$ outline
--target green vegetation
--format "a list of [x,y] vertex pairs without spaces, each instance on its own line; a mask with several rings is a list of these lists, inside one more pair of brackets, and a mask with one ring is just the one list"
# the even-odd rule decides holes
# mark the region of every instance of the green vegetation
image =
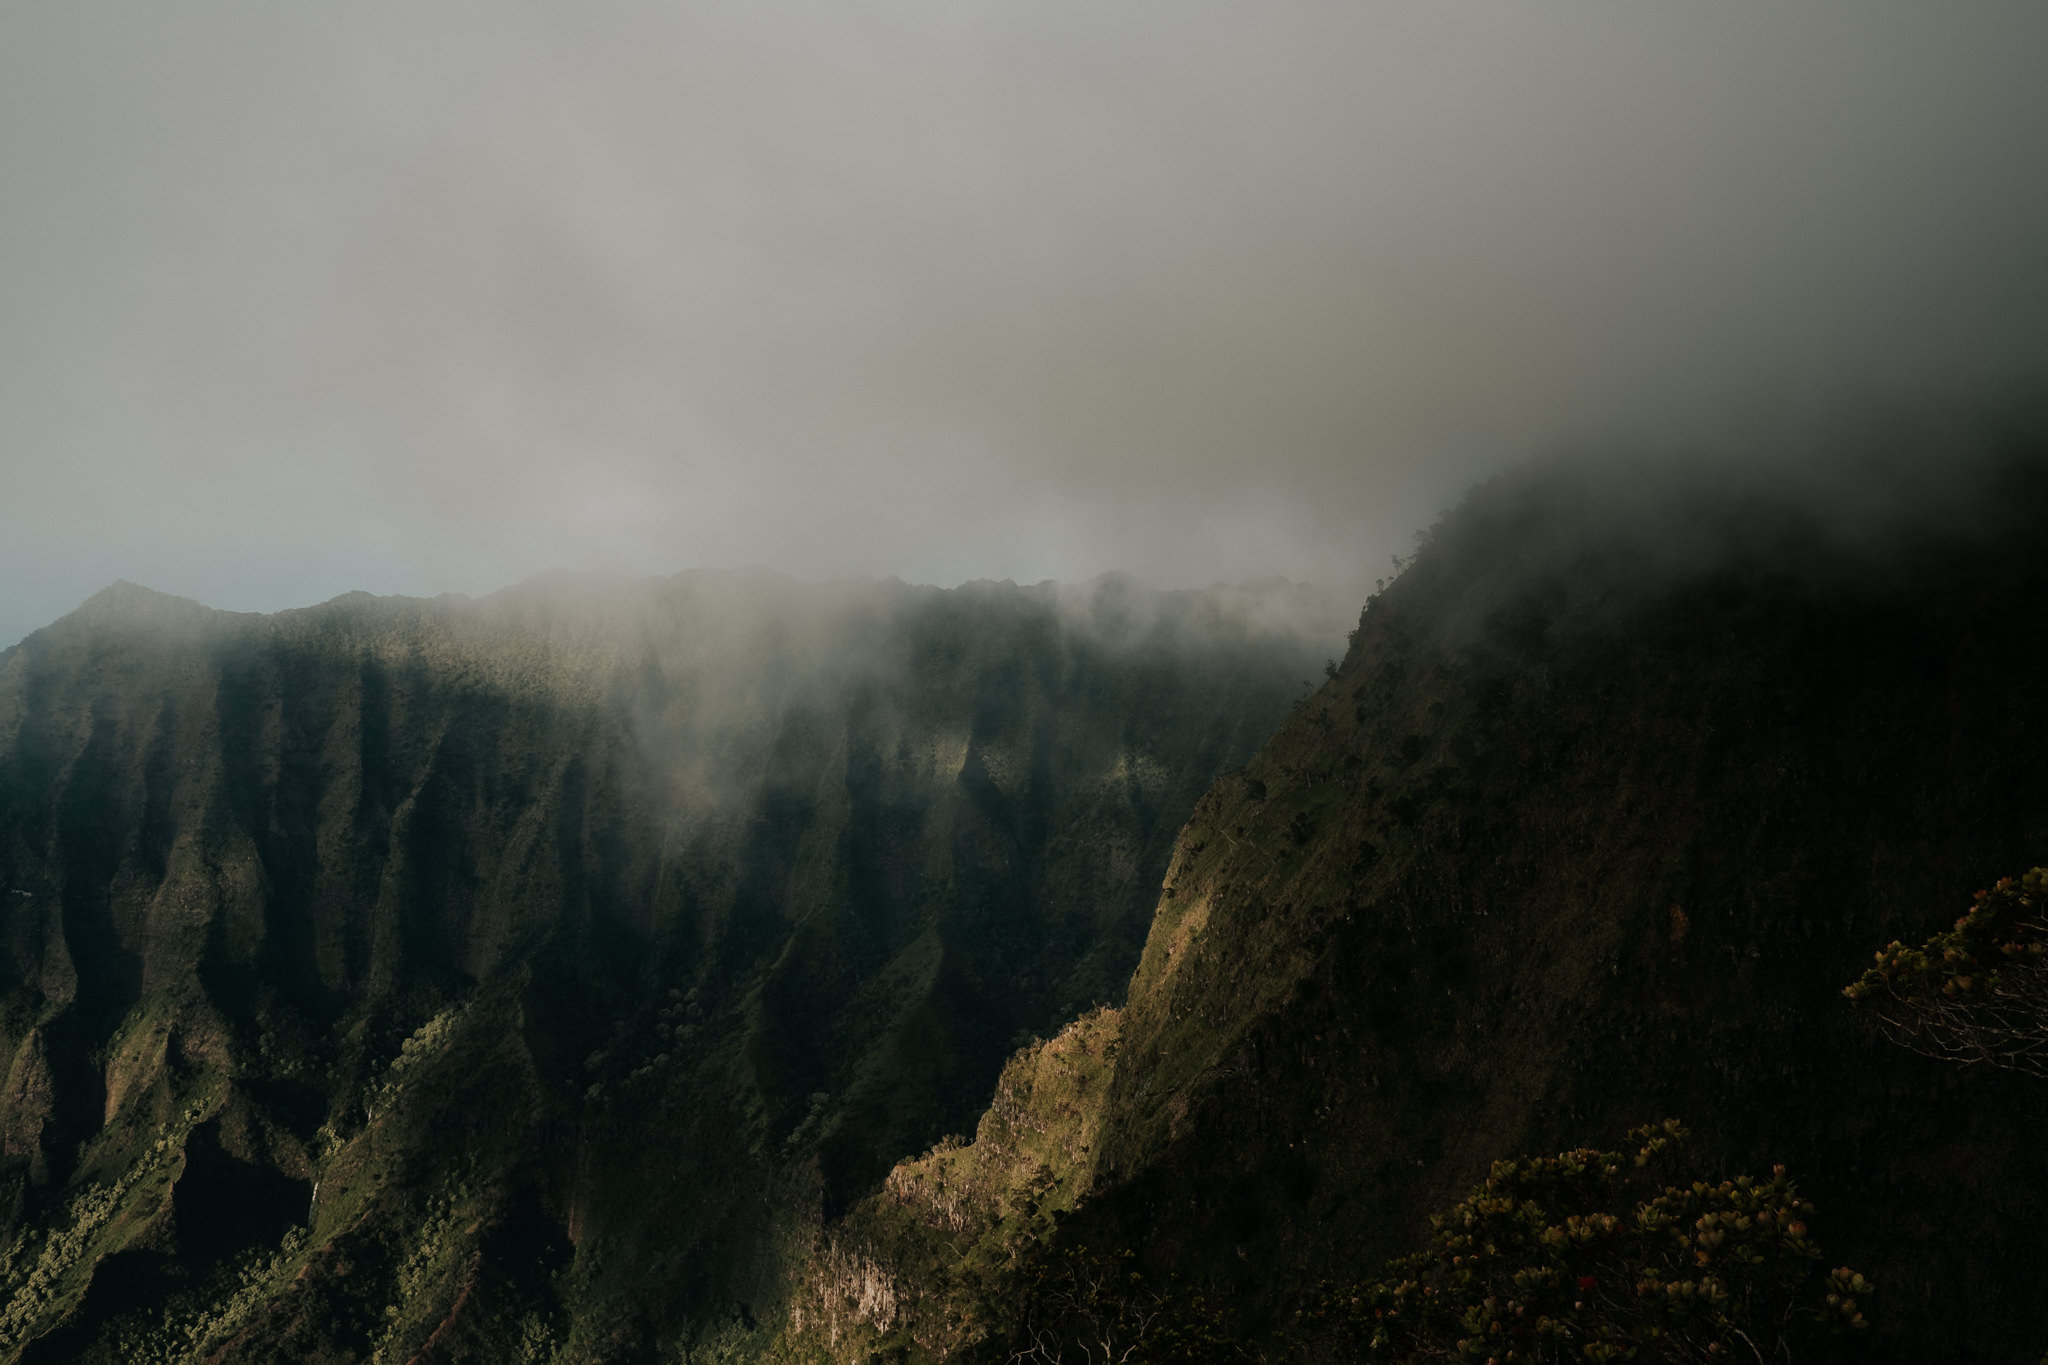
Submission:
[[1859,1304],[1872,1290],[1863,1277],[1844,1267],[1826,1271],[1807,1224],[1814,1214],[1779,1166],[1765,1179],[1686,1180],[1673,1151],[1687,1134],[1674,1120],[1628,1134],[1635,1151],[1574,1150],[1552,1158],[1500,1161],[1466,1200],[1438,1219],[1428,1249],[1390,1264],[1388,1279],[1331,1295],[1310,1318],[1313,1334],[1347,1344],[1363,1358],[1403,1363],[1442,1360],[1502,1365],[1514,1362],[1608,1362],[1803,1361],[1866,1324]]
[[1991,890],[1978,892],[1970,909],[1951,926],[1912,948],[1897,939],[1876,954],[1876,964],[1842,992],[1850,1001],[1873,1012],[1892,1041],[1926,1055],[1965,1065],[1980,1064],[2048,1078],[2048,869],[2036,868],[2019,877],[2001,879]]
[[[1292,700],[1317,659],[1211,594],[880,586],[804,589],[765,577],[527,588],[483,603],[350,601],[274,618],[222,618],[118,593],[0,657],[0,1054],[0,1272],[9,1278],[4,1361],[655,1363],[1432,1358],[1817,1358],[1838,1347],[1881,1365],[2012,1360],[2048,1333],[2036,1289],[2048,1091],[2026,1078],[2041,874],[1996,887],[1948,937],[1886,954],[1856,994],[1933,1053],[1994,1062],[1970,1077],[1876,1040],[1836,992],[1933,904],[2037,853],[2048,828],[2048,637],[2010,629],[2048,599],[2048,559],[2024,529],[2048,513],[2042,478],[1991,481],[1986,514],[1875,535],[1747,490],[1560,463],[1478,489],[1371,601],[1324,686]],[[1688,1114],[1698,1137],[1652,1132],[1621,1154],[1590,1145],[1652,1113]],[[1827,1211],[1827,1262],[1814,1250],[1808,1199]]]
[[878,1190],[822,1235],[809,1256],[776,1359],[837,1360],[900,1350],[940,1359],[991,1348],[1013,1331],[1032,1305],[1055,1293],[1065,1270],[1081,1271],[1065,1249],[1044,1256],[1061,1218],[1077,1207],[1092,1187],[1101,1097],[1119,1044],[1120,1014],[1107,1007],[1090,1012],[1051,1039],[1032,1043],[1008,1061],[971,1143],[949,1136],[920,1157],[897,1164]]
[[1203,1293],[1171,1276],[1147,1275],[1129,1249],[1083,1244],[1062,1235],[1063,1223],[1085,1200],[1094,1180],[1096,1128],[1105,1080],[1117,1053],[1120,1015],[1103,1008],[1019,1052],[1006,1067],[972,1143],[949,1137],[920,1158],[898,1164],[880,1191],[823,1234],[770,1359],[789,1362],[906,1359],[1000,1360],[1025,1365],[1072,1362],[1174,1365],[1254,1359]]
[[9,1277],[0,1360],[294,1360],[753,1358],[774,1332],[820,1218],[866,1196],[897,1157],[971,1124],[1013,1046],[1122,993],[1176,829],[1214,771],[1249,756],[1324,651],[1288,623],[1310,599],[1287,586],[1162,595],[1113,578],[1084,588],[794,583],[767,575],[690,575],[649,583],[541,582],[478,602],[348,599],[272,617],[228,616],[122,585],[0,657],[0,1273]]
[[884,1193],[827,1233],[773,1360],[948,1360],[1025,1362],[1430,1361],[1507,1362],[1816,1360],[1858,1357],[1872,1285],[1853,1269],[1826,1266],[1810,1227],[1816,1215],[1780,1165],[1766,1177],[1702,1178],[1682,1149],[1689,1135],[1675,1120],[1629,1133],[1630,1150],[1576,1149],[1551,1158],[1498,1161],[1462,1203],[1434,1218],[1427,1249],[1393,1260],[1376,1280],[1327,1283],[1294,1311],[1292,1324],[1254,1344],[1231,1321],[1229,1294],[1147,1271],[1134,1250],[1079,1240],[1070,1222],[1084,1199],[1034,1197],[1054,1186],[1030,1154],[1010,1166],[1006,1207],[970,1173],[1002,1170],[1010,1142],[1023,1133],[1075,1135],[1072,1091],[1028,1083],[1062,1069],[1045,1065],[1054,1043],[1024,1052],[1005,1073],[1004,1119],[986,1119],[973,1145],[950,1142],[893,1172]]
[[6,1300],[0,1312],[0,1351],[16,1353],[85,1294],[100,1259],[145,1236],[161,1222],[163,1207],[189,1134],[207,1115],[206,1097],[199,1097],[165,1125],[148,1147],[120,1166],[112,1180],[82,1180],[44,1220],[18,1222],[0,1257],[0,1293]]

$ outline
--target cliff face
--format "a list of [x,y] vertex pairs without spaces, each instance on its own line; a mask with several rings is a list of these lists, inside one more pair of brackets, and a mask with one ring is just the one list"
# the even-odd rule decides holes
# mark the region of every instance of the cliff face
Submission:
[[[1697,1130],[1707,1160],[1734,1170],[1787,1162],[1823,1211],[1827,1252],[1878,1280],[1894,1341],[1908,1359],[1964,1348],[2004,1356],[2048,1334],[2020,1312],[2048,1189],[2029,1172],[2048,1095],[2000,1077],[1941,1070],[1875,1039],[1838,995],[1879,945],[1926,931],[1967,905],[1974,889],[2038,862],[2047,843],[2048,645],[2029,624],[2048,597],[2048,556],[2031,530],[2048,503],[2032,466],[1988,498],[1981,524],[1912,530],[1879,545],[1849,543],[1821,522],[1694,491],[1632,525],[1595,517],[1563,552],[1527,551],[1535,531],[1581,516],[1594,490],[1529,476],[1478,495],[1364,616],[1341,672],[1236,779],[1217,783],[1183,833],[1131,996],[1104,1128],[1105,1218],[1150,1204],[1176,1210],[1176,1254],[1272,1269],[1271,1284],[1399,1250],[1499,1158],[1612,1140],[1630,1125],[1675,1114]],[[1729,522],[1698,558],[1666,527],[1720,516]]]
[[[1080,1245],[1129,1247],[1156,1283],[1173,1274],[1228,1307],[1237,1331],[1270,1340],[1319,1278],[1355,1279],[1420,1244],[1429,1224],[1502,1158],[1612,1143],[1631,1125],[1676,1115],[1692,1127],[1703,1166],[1728,1173],[1786,1163],[1819,1208],[1822,1246],[1878,1283],[1874,1359],[2008,1359],[2048,1339],[2034,1295],[2048,1191],[2037,1172],[2048,1087],[1944,1068],[1887,1046],[1839,997],[1878,945],[1935,928],[1993,879],[2041,863],[2048,838],[2048,643],[2035,626],[2048,593],[2041,464],[1995,465],[1961,515],[1853,522],[1766,489],[1569,466],[1530,470],[1477,491],[1365,612],[1342,667],[1241,772],[1218,778],[1180,836],[1087,1129],[1093,1139],[1077,1210],[1051,1230],[1014,1217],[971,1249],[938,1250],[879,1201],[826,1237],[829,1246],[909,1243],[896,1302],[914,1303],[921,1254],[961,1271],[995,1239],[1012,1259]],[[963,1334],[990,1349],[1013,1326],[994,1314]],[[931,1319],[897,1311],[898,1343],[934,1335]],[[795,1332],[789,1354],[820,1353],[818,1338]]]
[[1016,1041],[1122,993],[1174,833],[1211,775],[1252,752],[1320,657],[1295,589],[1157,595],[1112,578],[1083,589],[794,584],[763,575],[532,584],[479,602],[348,599],[272,617],[231,616],[120,585],[0,657],[0,1034],[8,1292],[0,1345],[33,1358],[269,1359],[622,1357],[713,1334],[742,1342],[782,1293],[784,1251],[907,1152],[968,1124]]

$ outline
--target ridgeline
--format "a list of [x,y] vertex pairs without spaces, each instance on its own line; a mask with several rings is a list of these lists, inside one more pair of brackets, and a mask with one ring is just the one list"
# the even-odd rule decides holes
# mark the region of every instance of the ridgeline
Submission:
[[910,1161],[823,1237],[781,1352],[786,1359],[1054,1359],[1059,1341],[1132,1332],[1147,1312],[1184,1333],[1143,1347],[1144,1359],[1353,1359],[1364,1338],[1321,1335],[1331,1297],[1361,1305],[1385,1263],[1423,1248],[1433,1225],[1504,1160],[1613,1146],[1635,1126],[1677,1116],[1691,1129],[1686,1181],[1790,1170],[1823,1253],[1877,1285],[1846,1358],[1906,1362],[2032,1359],[2048,1341],[2037,1295],[2048,1194],[2038,1166],[2048,1087],[2027,1077],[1950,1068],[1893,1046],[1841,996],[1881,945],[1944,925],[1983,886],[2042,861],[2048,841],[2048,643],[2037,626],[2048,592],[2048,468],[2024,455],[1959,461],[1944,499],[1917,498],[1911,466],[1849,461],[1837,472],[1858,497],[1823,503],[1758,478],[1591,460],[1533,466],[1476,489],[1364,612],[1343,664],[1243,770],[1217,780],[1180,836],[1128,1001],[1013,1062],[975,1140]]
[[2047,466],[2024,440],[1990,441],[1941,462],[1853,456],[1781,481],[1769,469],[1553,459],[1476,488],[1369,602],[1319,690],[1313,601],[1288,586],[1157,595],[1115,578],[1085,588],[802,586],[765,576],[534,584],[476,603],[347,599],[279,617],[233,617],[121,587],[0,657],[0,869],[5,881],[6,1359],[47,1361],[1046,1361],[1078,1358],[1086,1336],[1137,1361],[1516,1359],[1714,1359],[1708,1341],[1783,1342],[1796,1360],[1991,1361],[2038,1356],[2048,1084],[1898,1048],[1842,995],[1887,942],[1924,940],[1997,880],[2048,860]]
[[812,1227],[880,1180],[894,1158],[973,1122],[1010,1050],[1124,990],[1175,833],[1215,772],[1250,756],[1330,649],[1315,595],[1283,584],[1162,595],[1113,577],[1080,588],[798,583],[747,573],[632,583],[554,578],[476,601],[349,598],[274,616],[235,616],[120,584],[0,657],[0,1068],[2,1360],[645,1359],[761,1339]]

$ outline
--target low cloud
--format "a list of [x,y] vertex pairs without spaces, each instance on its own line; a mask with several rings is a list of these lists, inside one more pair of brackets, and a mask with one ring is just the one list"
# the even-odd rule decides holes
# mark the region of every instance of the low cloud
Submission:
[[2036,377],[2048,344],[2048,186],[2035,167],[2048,124],[2048,13],[2032,6],[1742,5],[1649,11],[1582,4],[858,4],[257,6],[204,0],[17,7],[0,26],[0,555],[0,640],[15,638],[118,576],[234,608],[276,608],[349,590],[479,593],[557,565],[640,574],[761,562],[807,577],[1083,579],[1116,567],[1169,586],[1283,574],[1360,592],[1463,485],[1517,457],[1570,442],[1731,444],[1748,425],[1874,401],[1959,401]]

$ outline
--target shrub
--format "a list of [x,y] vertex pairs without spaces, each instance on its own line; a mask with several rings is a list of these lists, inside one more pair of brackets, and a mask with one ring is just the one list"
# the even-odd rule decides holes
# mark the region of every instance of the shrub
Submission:
[[1808,1359],[1832,1338],[1861,1330],[1868,1282],[1848,1268],[1826,1270],[1807,1225],[1814,1213],[1779,1166],[1767,1178],[1665,1183],[1685,1130],[1669,1121],[1630,1133],[1633,1152],[1578,1149],[1550,1158],[1497,1162],[1485,1182],[1436,1223],[1427,1250],[1389,1264],[1386,1278],[1348,1291],[1329,1290],[1305,1316],[1308,1335],[1337,1345],[1340,1357],[1399,1362],[1458,1361],[1484,1365],[1530,1362],[1790,1361]]
[[1007,1358],[1011,1365],[1225,1365],[1254,1359],[1242,1344],[1232,1337],[1206,1299],[1175,1282],[1153,1283],[1134,1267],[1135,1254],[1076,1245],[1056,1251],[1038,1250],[1020,1270],[1021,1312]]
[[2048,1078],[2048,883],[2048,869],[2038,868],[1978,893],[1971,908],[1952,925],[1913,948],[1896,940],[1876,954],[1875,965],[1843,992],[1853,1003],[1872,1010],[1891,1040],[1914,1051],[1963,1064],[1985,1064]]

